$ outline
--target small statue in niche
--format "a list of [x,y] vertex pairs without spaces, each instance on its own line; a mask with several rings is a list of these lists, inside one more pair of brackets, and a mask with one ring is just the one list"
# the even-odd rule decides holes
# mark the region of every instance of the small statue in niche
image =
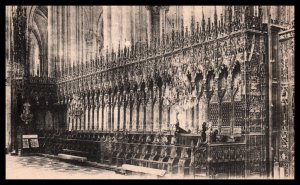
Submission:
[[105,139],[105,135],[102,135],[101,141],[103,141],[104,143]]
[[140,135],[139,139],[138,140],[139,143],[144,143],[144,140],[143,135]]
[[152,157],[156,156],[158,152],[157,151],[155,147],[152,147],[151,150],[151,157]]
[[160,138],[158,137],[161,137],[157,134],[154,139],[153,142],[155,144],[159,144],[160,142]]
[[170,145],[171,144],[172,145],[176,145],[177,141],[176,143],[176,137],[174,136],[172,136],[171,141]]
[[212,127],[212,122],[209,122],[208,125],[207,133],[209,133],[205,136],[207,137],[207,142],[210,143],[211,141]]
[[113,142],[115,143],[119,141],[117,139],[116,136],[113,136],[112,141]]
[[151,138],[149,134],[146,139],[146,143],[150,144],[151,142]]
[[179,157],[183,159],[184,158],[188,158],[189,156],[187,152],[187,149],[185,148],[183,148],[181,153],[181,157]]
[[110,135],[107,135],[105,141],[103,142],[110,142],[111,140],[111,139]]
[[168,143],[168,139],[166,135],[163,135],[162,138],[162,143],[163,145],[167,145]]
[[170,158],[174,158],[173,159],[177,157],[177,153],[176,148],[174,145],[171,149],[170,156]]
[[131,143],[136,143],[137,141],[135,135],[133,135],[131,139]]

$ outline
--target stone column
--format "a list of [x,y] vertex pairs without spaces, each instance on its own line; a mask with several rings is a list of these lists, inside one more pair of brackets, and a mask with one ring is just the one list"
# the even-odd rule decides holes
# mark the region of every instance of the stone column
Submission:
[[48,46],[47,44],[48,50],[48,66],[45,67],[48,67],[48,77],[51,77],[52,75],[53,66],[52,49],[52,43],[53,35],[52,37],[53,32],[52,27],[52,22],[53,18],[52,16],[53,8],[54,7],[50,6],[48,8]]
[[[67,57],[66,50],[66,15],[67,11],[66,13],[66,8],[65,6],[61,6],[61,31],[62,35],[61,39],[62,37],[61,44],[62,42],[61,54],[62,60],[61,60],[63,64],[62,63],[63,69],[67,69],[67,64],[66,55]],[[65,76],[68,74],[64,73]]]
[[134,21],[135,33],[135,42],[138,42],[142,40],[141,36],[142,32],[142,25],[143,23],[141,21],[141,6],[137,6],[133,8],[135,9],[134,15],[134,19],[135,23]]
[[170,109],[170,124],[174,125],[175,123],[176,125],[176,111],[174,106],[171,106]]
[[123,24],[125,25],[122,21],[122,14],[123,8],[120,6],[112,6],[111,9],[112,14],[111,15],[111,33],[113,36],[112,42],[112,46],[115,52],[116,51],[117,51],[119,43],[119,41],[122,46],[123,38]]
[[88,129],[91,130],[93,130],[94,124],[94,109],[95,105],[94,107],[93,95],[91,93],[90,96],[90,103],[89,118],[90,121]]
[[79,6],[75,6],[75,13],[76,21],[75,28],[76,26],[75,30],[76,29],[75,39],[76,37],[75,42],[76,42],[75,47],[75,56],[77,61],[76,61],[79,66],[79,64],[82,65],[83,63],[84,62],[80,60],[79,55],[79,29],[80,23],[79,25],[80,10],[79,12],[80,7]]
[[204,98],[203,101],[204,101],[203,108],[203,114],[204,112],[203,117],[203,121],[208,122],[209,108],[209,99],[206,97],[202,97]]
[[190,125],[189,129],[191,129],[193,131],[195,127],[194,122],[195,118],[194,113],[195,111],[195,107],[192,107],[190,110]]
[[197,104],[194,108],[194,121],[195,119],[194,124],[194,128],[197,129],[198,127],[198,131],[200,129],[199,125],[200,121],[199,111],[200,113],[199,109],[200,111],[199,107],[200,109],[199,103],[200,105],[200,101],[196,100],[199,102]]
[[[81,124],[83,124],[83,122],[82,118],[83,114],[81,116],[76,119],[77,129],[77,130],[81,130]],[[78,101],[82,102],[82,98],[80,95],[80,100]],[[83,108],[83,107],[82,106],[82,108]]]
[[166,107],[162,106],[162,121],[161,130],[167,130],[168,126],[168,123],[169,111],[168,107]]
[[161,40],[162,38],[163,28],[164,30],[164,34],[166,34],[166,13],[168,10],[169,9],[165,6],[162,6],[160,9],[160,25],[159,23],[160,27],[159,25],[160,29],[160,36]]
[[111,51],[112,43],[112,37],[111,33],[112,29],[111,18],[111,7],[109,6],[104,6],[103,9],[103,13],[104,17],[103,21],[104,27],[104,34],[103,32],[104,40],[104,47],[105,49],[108,45],[108,50]]
[[99,96],[99,102],[98,117],[98,121],[99,119],[98,124],[98,130],[104,131],[103,130],[103,102],[102,98],[103,100],[103,96],[101,93]]
[[118,131],[123,131],[124,123],[124,101],[122,100],[120,101],[119,114],[119,120]]
[[192,6],[184,6],[183,9],[183,16],[184,30],[187,26],[189,32],[191,29],[191,22],[192,10]]
[[61,7],[57,6],[57,39],[58,37],[57,42],[57,53],[58,57],[57,57],[60,73],[61,78],[63,75],[63,69],[61,60],[62,54],[61,48],[62,46],[61,28],[61,20],[62,22],[61,15]]
[[133,38],[133,43],[131,43],[131,45],[136,43],[137,39],[136,32],[137,31],[136,28],[137,30],[136,23],[135,15],[136,13],[136,6],[131,6],[130,9],[131,7],[130,12],[130,24],[132,29],[131,32],[131,38],[129,39]]
[[97,130],[98,126],[98,102],[97,95],[95,92],[94,97],[94,114],[93,112],[94,116],[93,121],[93,125],[92,130]]
[[88,130],[89,124],[89,112],[90,106],[88,100],[88,95],[86,95],[86,100],[85,98],[86,102],[84,103],[86,103],[85,118],[84,130]]
[[86,61],[86,59],[83,54],[84,49],[83,49],[85,41],[84,38],[84,22],[85,22],[84,18],[83,14],[84,16],[84,10],[82,10],[86,7],[79,6],[79,33],[78,37],[79,35],[79,42],[78,46],[79,52],[78,50],[79,60],[83,63],[87,62]]
[[103,121],[103,131],[109,131],[109,123],[110,125],[109,119],[110,121],[109,117],[110,112],[109,108],[110,110],[109,99],[109,95],[106,93],[104,97],[104,106]]
[[158,87],[154,87],[154,93],[153,91],[154,97],[153,113],[153,131],[155,132],[159,131],[160,125],[159,126],[160,120],[159,122],[160,118],[160,104],[159,91],[155,89]]
[[145,122],[145,130],[148,132],[152,131],[153,127],[153,116],[152,118],[153,114],[152,103],[151,91],[146,87],[145,92],[146,92],[145,111],[145,117],[146,115]]
[[108,118],[107,116],[108,120],[108,131],[111,131],[112,130],[112,126],[111,115],[112,114],[111,107],[112,106],[111,101],[111,95],[109,95],[108,100]]
[[117,131],[119,126],[119,103],[117,99],[116,100],[114,103],[114,107],[113,118],[114,121],[113,122],[113,131]]
[[110,128],[112,128],[109,130],[113,130],[115,121],[114,116],[114,112],[115,102],[114,97],[112,94],[111,96],[110,111],[111,112],[110,115],[109,119],[111,120],[110,124]]
[[185,113],[184,125],[185,123],[185,128],[188,132],[188,129],[190,129],[190,114],[191,112],[189,107],[187,110],[186,108],[184,115]]
[[205,104],[204,101],[203,96],[202,96],[199,101],[198,106],[198,111],[199,109],[198,114],[199,119],[197,124],[200,131],[201,127],[202,129],[202,124],[204,121],[204,116],[206,113],[204,109]]
[[6,15],[6,38],[6,59],[5,63],[6,69],[6,77],[5,90],[6,96],[5,119],[5,123],[6,133],[5,131],[6,137],[5,143],[7,151],[7,152],[11,151],[12,145],[11,147],[12,141],[12,120],[13,120],[11,115],[12,111],[11,106],[12,108],[12,102],[13,100],[11,96],[12,96],[12,88],[11,84],[12,76],[12,44],[13,36],[12,11],[13,11],[11,6],[7,6],[5,7],[6,11],[5,13]]
[[139,107],[139,115],[138,130],[140,131],[144,131],[145,127],[144,121],[145,117],[145,111],[144,113],[145,109],[145,105],[143,100],[142,100]]
[[[66,31],[67,35],[66,40],[66,48],[65,52],[68,54],[66,54],[66,58],[68,65],[68,66],[72,66],[71,56],[70,52],[71,54],[71,27],[74,27],[70,25],[71,21],[71,17],[70,10],[70,6],[66,6],[66,9],[65,9],[67,13],[66,14]],[[72,72],[71,70],[70,72]]]
[[83,102],[83,114],[81,115],[80,124],[80,130],[84,130],[85,126],[85,116],[86,112],[85,109],[86,105],[85,101],[85,97],[84,94],[82,98]]
[[121,43],[121,48],[124,48],[125,40],[128,41],[132,40],[131,39],[131,33],[133,29],[132,28],[130,24],[131,20],[130,11],[131,7],[129,6],[124,6],[120,7],[122,8],[122,17],[121,15],[122,19],[122,39],[120,45]]
[[[71,100],[69,98],[67,101],[67,116],[66,114],[67,120],[68,130],[70,131],[74,129],[72,121],[72,118],[70,114],[71,114],[71,108],[70,104]],[[48,125],[47,126],[48,128]]]
[[134,101],[132,106],[131,109],[131,131],[136,131],[137,124],[138,120],[137,117],[138,119],[137,101],[136,99],[132,100]]
[[76,27],[77,29],[76,20],[76,8],[78,8],[74,6],[70,6],[70,37],[70,49],[69,53],[71,64],[75,66],[76,64],[77,66],[76,60],[78,60],[78,58],[76,56]]
[[152,25],[151,23],[152,21],[151,11],[148,7],[147,10],[147,30],[148,40],[148,44],[149,46],[152,38],[152,31],[151,33],[152,27],[151,29]]
[[124,130],[125,129],[129,130],[131,125],[131,111],[130,98],[129,94],[127,94],[126,101],[125,116],[125,126]]

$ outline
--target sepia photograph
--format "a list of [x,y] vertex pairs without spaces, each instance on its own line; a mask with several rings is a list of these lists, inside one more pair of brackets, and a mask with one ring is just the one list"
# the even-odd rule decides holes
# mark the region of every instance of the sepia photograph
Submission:
[[6,100],[5,117],[5,179],[154,179],[158,180],[173,179],[209,180],[218,179],[269,179],[295,179],[294,121],[295,114],[294,87],[294,79],[295,5],[217,5],[195,6],[171,5],[157,6],[151,5],[129,6],[113,5],[109,6],[49,5],[5,5],[5,96]]

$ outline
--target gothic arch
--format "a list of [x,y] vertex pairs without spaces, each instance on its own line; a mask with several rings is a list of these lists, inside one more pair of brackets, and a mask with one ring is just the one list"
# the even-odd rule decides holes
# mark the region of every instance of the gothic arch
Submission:
[[[47,53],[48,47],[48,11],[47,7],[43,6],[31,6],[29,9],[28,14],[28,18],[29,36],[28,34],[30,45],[29,58],[30,68],[29,70],[31,75],[33,75],[46,76],[48,71],[48,51]],[[33,58],[37,56],[33,56],[34,52],[33,51],[37,46],[38,48],[38,54],[39,54],[38,58],[39,59]],[[32,73],[34,71],[38,71],[39,70],[41,75]],[[36,62],[34,61],[38,61],[38,65],[31,65]],[[37,43],[33,42],[30,42],[34,39],[36,39]]]

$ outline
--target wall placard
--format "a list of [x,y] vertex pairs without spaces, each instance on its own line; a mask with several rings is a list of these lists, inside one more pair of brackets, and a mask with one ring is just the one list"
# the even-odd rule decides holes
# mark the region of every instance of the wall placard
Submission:
[[34,134],[32,135],[22,135],[22,148],[37,148],[39,147],[38,136],[39,135]]

